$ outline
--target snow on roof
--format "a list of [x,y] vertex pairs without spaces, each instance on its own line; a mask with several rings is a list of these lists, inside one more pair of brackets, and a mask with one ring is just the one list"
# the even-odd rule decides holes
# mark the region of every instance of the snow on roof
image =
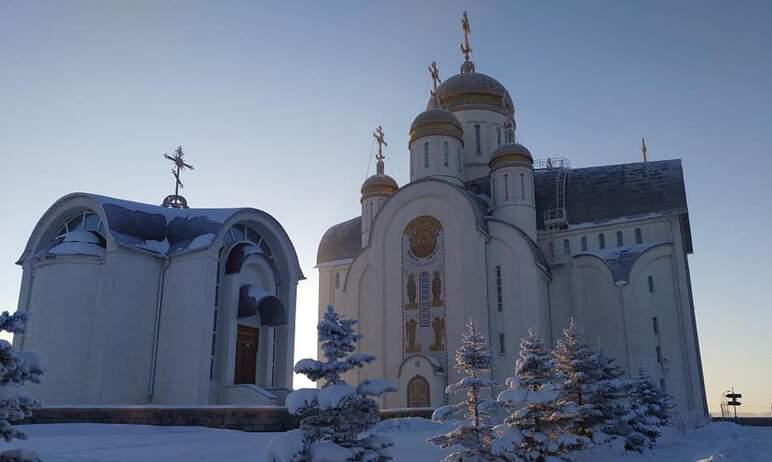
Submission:
[[630,271],[639,257],[648,250],[661,245],[670,244],[670,242],[663,242],[640,244],[630,246],[582,252],[573,256],[576,257],[587,255],[598,257],[605,262],[612,274],[615,284],[620,285],[626,285],[629,281]]

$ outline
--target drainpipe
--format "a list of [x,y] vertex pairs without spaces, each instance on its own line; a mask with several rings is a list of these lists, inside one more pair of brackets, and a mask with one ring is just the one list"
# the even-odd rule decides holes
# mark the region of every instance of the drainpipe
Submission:
[[154,390],[157,362],[162,306],[163,298],[163,292],[165,284],[165,274],[170,264],[170,258],[166,255],[162,255],[163,260],[163,264],[160,272],[158,285],[156,309],[153,342],[153,346],[150,369],[147,397],[148,402],[151,403],[154,394]]

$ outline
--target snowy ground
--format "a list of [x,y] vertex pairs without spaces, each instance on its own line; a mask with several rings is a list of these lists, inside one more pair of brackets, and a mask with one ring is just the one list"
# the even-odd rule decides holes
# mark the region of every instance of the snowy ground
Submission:
[[[194,427],[164,427],[94,424],[47,424],[21,427],[31,437],[27,441],[4,444],[3,448],[20,447],[35,449],[45,462],[179,462],[202,461],[243,462],[264,462],[263,455],[265,446],[275,433],[250,433]],[[613,461],[636,462],[677,462],[772,461],[772,428],[741,427],[728,423],[717,423],[683,435],[670,435],[664,439],[656,450],[644,455],[622,455],[613,451],[599,449],[575,457],[577,462],[609,462]],[[451,427],[419,419],[390,421],[380,426],[381,433],[391,435],[397,443],[395,450],[396,462],[438,461],[444,452],[424,443],[425,439]]]

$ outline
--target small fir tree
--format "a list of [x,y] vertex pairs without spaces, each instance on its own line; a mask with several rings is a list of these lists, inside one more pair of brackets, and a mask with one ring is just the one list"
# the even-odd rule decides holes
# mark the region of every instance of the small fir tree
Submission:
[[672,402],[672,397],[659,387],[654,384],[643,369],[639,369],[637,376],[627,383],[625,389],[630,401],[630,411],[628,415],[628,423],[635,432],[643,437],[636,440],[627,442],[628,449],[635,450],[640,450],[644,447],[651,447],[661,435],[661,428],[671,424],[671,411],[674,406]]
[[305,462],[324,461],[357,462],[382,462],[391,460],[390,448],[394,444],[390,439],[369,434],[369,430],[379,421],[379,407],[372,398],[397,390],[389,381],[376,379],[362,381],[357,387],[347,384],[341,375],[374,361],[375,356],[363,353],[355,353],[357,342],[363,337],[354,331],[357,320],[342,318],[329,305],[317,327],[323,360],[301,359],[295,366],[295,372],[306,375],[310,380],[323,382],[321,389],[301,389],[289,394],[287,398],[288,412],[301,418],[300,429],[288,432],[270,443],[266,457],[273,462]]
[[507,380],[509,389],[499,394],[498,399],[511,414],[505,421],[505,428],[500,430],[501,436],[494,444],[494,452],[501,455],[509,453],[515,456],[517,460],[541,462],[552,460],[558,460],[575,448],[581,446],[583,439],[570,433],[565,433],[564,429],[572,428],[576,408],[575,403],[561,399],[561,390],[559,380],[555,375],[554,360],[536,331],[530,328],[528,336],[521,339],[519,357],[516,362],[515,375]]
[[596,442],[603,442],[608,438],[603,430],[613,423],[598,404],[603,394],[604,383],[604,374],[599,352],[584,343],[572,318],[569,327],[563,330],[564,335],[563,339],[559,340],[553,353],[556,363],[557,372],[562,382],[562,399],[576,403],[577,413],[572,432],[580,436],[584,436]]
[[[25,391],[22,386],[25,382],[40,383],[40,377],[45,371],[45,366],[37,353],[16,351],[10,343],[4,340],[0,340],[0,434],[8,443],[14,439],[26,439],[26,435],[12,425],[12,422],[19,421],[30,416],[33,409],[41,404]],[[14,334],[23,334],[28,320],[28,313],[18,311],[12,314],[5,311],[0,314],[0,330]]]
[[458,446],[462,448],[444,457],[443,462],[465,462],[506,461],[507,459],[491,453],[491,445],[494,439],[493,429],[488,420],[488,400],[481,399],[481,391],[494,385],[493,381],[486,377],[490,372],[494,364],[494,358],[491,353],[485,337],[470,320],[462,337],[462,343],[455,355],[457,371],[465,375],[460,380],[446,388],[446,393],[450,394],[462,392],[466,392],[466,399],[457,405],[446,406],[434,411],[433,420],[444,421],[457,411],[464,411],[465,422],[450,432],[429,438],[427,441],[443,448]]

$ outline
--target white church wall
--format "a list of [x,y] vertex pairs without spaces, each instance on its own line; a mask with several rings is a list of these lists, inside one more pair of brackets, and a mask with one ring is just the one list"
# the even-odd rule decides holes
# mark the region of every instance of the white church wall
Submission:
[[212,326],[214,310],[214,291],[217,263],[217,257],[203,251],[174,258],[168,268],[166,274],[161,321],[154,403],[175,404],[206,404],[209,400],[209,372]]
[[[455,137],[436,135],[430,135],[418,139],[410,144],[410,163],[411,181],[429,177],[440,177],[462,186],[464,164],[463,144]],[[447,159],[445,156],[447,146]]]
[[93,368],[90,373],[91,393],[88,403],[146,403],[151,363],[159,274],[162,263],[160,259],[144,254],[120,249],[108,254],[108,265],[104,274],[106,278],[93,319]]
[[[537,266],[531,249],[523,235],[508,225],[494,221],[489,221],[489,231],[492,237],[487,244],[488,302],[490,317],[490,342],[493,353],[497,355],[501,366],[494,371],[493,378],[502,384],[513,372],[512,368],[519,353],[519,340],[527,335],[528,329],[534,328],[544,337],[549,331],[549,313],[542,302],[544,294],[540,291],[545,275]],[[498,268],[501,275],[501,312],[499,308]],[[504,341],[504,353],[500,352],[502,336]]]
[[[361,296],[345,300],[358,301],[360,326],[365,339],[359,348],[379,356],[374,364],[363,370],[363,374],[375,371],[388,378],[397,379],[403,359],[402,268],[401,253],[393,250],[402,248],[402,236],[407,224],[418,216],[429,215],[439,220],[444,229],[446,254],[445,268],[446,332],[461,332],[466,321],[470,318],[487,332],[487,313],[484,238],[476,228],[477,219],[472,205],[462,191],[442,181],[432,181],[412,184],[404,188],[387,202],[375,222],[369,247],[357,257],[352,265],[347,290],[353,290],[353,285],[358,279],[357,290]],[[448,336],[444,351],[455,351],[461,338]],[[385,407],[396,407],[398,403],[394,393],[385,398]],[[450,380],[455,379],[456,371],[451,370]],[[441,367],[449,370],[447,361]],[[367,268],[366,278],[361,274]],[[378,313],[383,313],[381,322]]]
[[[95,330],[94,319],[104,280],[105,259],[87,256],[58,256],[54,259],[40,261],[35,263],[25,262],[24,271],[31,276],[25,281],[30,285],[28,304],[25,308],[32,315],[27,331],[23,336],[16,336],[13,342],[24,350],[45,352],[48,369],[45,380],[40,384],[29,384],[30,391],[45,404],[81,404],[91,401],[90,373],[73,373],[73,371],[93,371],[93,355],[96,346],[93,334]],[[73,328],[81,329],[86,335],[73,335]],[[36,317],[45,321],[33,322]],[[22,291],[26,291],[28,287],[22,287]]]

